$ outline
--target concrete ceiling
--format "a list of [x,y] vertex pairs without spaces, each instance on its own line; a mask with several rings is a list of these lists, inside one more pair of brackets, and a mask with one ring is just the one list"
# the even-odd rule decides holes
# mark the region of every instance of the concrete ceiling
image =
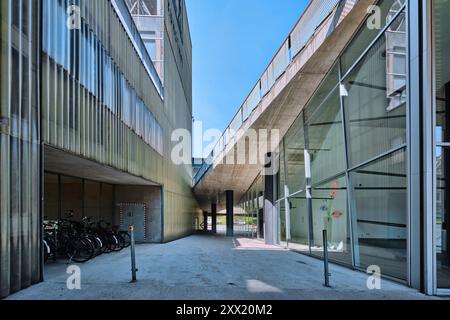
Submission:
[[[322,34],[318,34],[312,39],[304,50],[299,54],[250,116],[236,135],[235,142],[224,155],[229,156],[233,150],[237,154],[237,144],[245,138],[245,132],[249,129],[280,129],[280,139],[285,135],[333,65],[366,17],[368,6],[374,4],[375,0],[361,0],[354,7],[327,38]],[[225,164],[216,163],[193,189],[202,210],[210,211],[212,202],[217,203],[219,212],[225,208],[224,191],[229,190],[234,190],[235,203],[240,200],[260,173],[263,165],[247,165]],[[246,151],[247,160],[249,148]]]
[[98,163],[58,149],[57,149],[47,145],[44,148],[44,170],[48,172],[57,173],[75,177],[81,178],[118,185],[132,185],[153,186],[157,186],[157,184],[140,177],[134,176],[130,174],[108,166],[103,165]]

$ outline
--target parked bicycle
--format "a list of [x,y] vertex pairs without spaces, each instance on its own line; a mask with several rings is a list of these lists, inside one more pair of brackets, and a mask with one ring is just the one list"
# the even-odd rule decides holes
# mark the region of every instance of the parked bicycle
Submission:
[[70,209],[66,214],[67,218],[54,221],[44,221],[44,238],[43,242],[44,258],[45,262],[52,258],[55,262],[57,258],[65,257],[72,261],[79,263],[84,263],[104,253],[118,252],[125,248],[129,247],[131,243],[130,235],[125,231],[120,231],[118,227],[111,227],[111,224],[103,220],[96,223],[92,221],[92,217],[83,217],[80,222],[73,220],[74,216],[74,212]]

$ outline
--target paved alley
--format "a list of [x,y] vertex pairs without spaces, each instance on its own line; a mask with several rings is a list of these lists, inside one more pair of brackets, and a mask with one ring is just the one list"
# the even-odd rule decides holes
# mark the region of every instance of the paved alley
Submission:
[[266,299],[270,300],[285,299],[305,299],[309,300],[326,299],[423,299],[427,297],[405,286],[382,279],[382,290],[368,290],[366,286],[367,274],[331,264],[331,280],[332,288],[324,288],[323,283],[323,265],[322,261],[285,250],[275,246],[267,246],[257,240],[242,238],[228,238],[221,236],[195,235],[171,243],[142,245],[137,246],[138,283],[130,283],[130,252],[128,248],[121,252],[101,256],[81,266],[81,290],[68,290],[66,284],[68,276],[66,272],[67,264],[63,263],[50,264],[46,266],[46,281],[9,297],[8,299],[81,299],[85,300],[102,299],[174,299],[178,300],[243,299]]

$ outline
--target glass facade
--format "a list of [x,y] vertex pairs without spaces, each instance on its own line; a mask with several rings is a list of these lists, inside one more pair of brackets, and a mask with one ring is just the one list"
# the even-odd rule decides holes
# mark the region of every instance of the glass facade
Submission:
[[407,281],[408,198],[407,193],[407,145],[406,130],[407,126],[406,23],[404,1],[385,0],[380,3],[382,22],[381,29],[373,30],[363,27],[356,35],[327,75],[281,142],[278,154],[280,169],[276,177],[276,184],[279,233],[278,238],[281,243],[288,242],[291,249],[320,257],[324,256],[323,230],[327,230],[329,256],[332,261],[362,269],[372,265],[378,265],[384,275]]
[[376,160],[365,166],[358,168],[350,173],[350,182],[352,186],[352,203],[351,207],[355,216],[355,249],[358,253],[355,257],[356,266],[366,268],[371,265],[377,265],[382,267],[382,272],[397,278],[406,280],[407,274],[407,189],[406,173],[405,150],[400,150],[383,158]]
[[251,188],[247,192],[241,201],[238,206],[244,214],[244,218],[240,220],[246,221],[243,229],[246,234],[250,237],[264,238],[264,223],[263,206],[264,198],[263,177],[259,176],[253,183]]
[[[406,144],[406,70],[405,66],[406,60],[406,41],[405,16],[403,12],[391,25],[385,33],[374,44],[367,53],[344,80],[343,84],[345,113],[346,117],[346,126],[348,134],[349,164],[351,168],[371,159]],[[390,80],[390,64],[395,64],[400,63],[404,66],[398,71],[397,79]],[[399,62],[395,59],[397,55],[404,60]],[[389,54],[390,50],[395,50],[391,57]]]

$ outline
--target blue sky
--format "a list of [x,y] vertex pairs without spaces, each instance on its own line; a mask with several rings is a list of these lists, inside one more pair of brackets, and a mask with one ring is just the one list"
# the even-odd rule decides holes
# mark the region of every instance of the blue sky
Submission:
[[193,46],[193,99],[194,119],[203,121],[204,130],[214,128],[224,130],[229,123],[297,21],[308,4],[310,0],[186,0]]

